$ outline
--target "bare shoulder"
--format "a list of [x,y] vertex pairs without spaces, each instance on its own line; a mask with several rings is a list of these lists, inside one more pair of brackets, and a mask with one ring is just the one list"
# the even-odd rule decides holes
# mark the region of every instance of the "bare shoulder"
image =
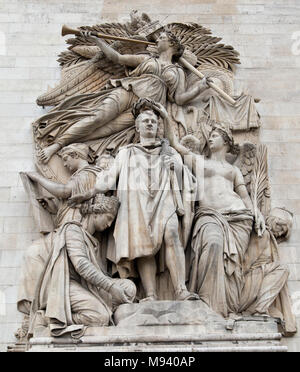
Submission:
[[242,171],[238,166],[234,166],[235,169],[237,173],[238,174],[242,176],[243,176]]
[[244,184],[244,178],[242,173],[240,169],[238,169],[240,168],[234,165],[231,165],[234,171],[235,175],[235,179],[242,184]]

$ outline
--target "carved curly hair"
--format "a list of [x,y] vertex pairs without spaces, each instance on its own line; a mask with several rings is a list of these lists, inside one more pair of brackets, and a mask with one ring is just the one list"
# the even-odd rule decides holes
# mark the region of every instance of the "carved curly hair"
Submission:
[[220,123],[215,123],[213,126],[211,131],[210,134],[215,131],[219,133],[222,137],[225,143],[226,144],[230,147],[229,148],[228,152],[234,155],[235,155],[239,154],[240,150],[239,145],[234,144],[234,140],[230,129]]
[[148,98],[141,98],[133,105],[132,112],[132,113],[135,119],[144,111],[149,110],[153,111],[158,118],[160,118],[160,114],[155,108],[154,101]]
[[114,196],[109,197],[102,194],[97,194],[92,204],[88,202],[81,205],[80,212],[82,216],[86,216],[88,214],[104,214],[108,213],[114,215],[114,216],[117,214],[120,203],[118,198]]
[[176,61],[183,55],[185,49],[184,45],[180,43],[179,39],[169,30],[166,27],[163,32],[164,34],[165,32],[173,46],[175,51],[173,56],[173,60]]

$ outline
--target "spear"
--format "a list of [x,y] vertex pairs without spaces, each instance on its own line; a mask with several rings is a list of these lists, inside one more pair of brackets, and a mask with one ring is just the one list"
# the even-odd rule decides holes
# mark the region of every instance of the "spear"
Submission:
[[[156,43],[147,41],[145,40],[141,40],[116,36],[108,35],[94,31],[91,31],[91,35],[104,39],[121,41],[134,43],[139,44],[149,45],[156,46]],[[202,80],[206,76],[199,71],[184,58],[180,56],[179,62],[187,69],[196,75]],[[208,86],[217,92],[221,96],[226,100],[233,105],[235,105],[235,100],[215,84],[212,82],[207,82]],[[81,36],[81,31],[77,29],[73,29],[65,25],[62,28],[62,36],[64,36],[72,34],[77,36]]]

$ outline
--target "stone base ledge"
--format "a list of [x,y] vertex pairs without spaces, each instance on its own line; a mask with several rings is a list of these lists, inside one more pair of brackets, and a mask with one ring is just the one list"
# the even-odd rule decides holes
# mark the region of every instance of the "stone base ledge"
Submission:
[[218,352],[287,352],[287,347],[281,345],[280,341],[283,336],[277,330],[277,325],[276,321],[272,319],[264,320],[258,320],[240,320],[236,322],[233,330],[226,330],[225,321],[221,324],[217,324],[208,322],[204,325],[195,325],[191,326],[187,325],[123,327],[92,327],[87,329],[84,336],[78,339],[67,337],[53,338],[55,337],[35,337],[30,340],[30,351],[61,351],[82,352],[86,351],[105,352]]
[[100,327],[88,327],[80,338],[72,338],[70,334],[59,337],[51,337],[49,327],[37,327],[34,334],[29,343],[30,351],[85,351],[108,352],[132,352],[136,351],[149,352],[208,352],[221,351],[225,352],[262,351],[266,352],[273,351],[287,351],[287,347],[281,345],[280,341],[282,336],[279,332],[276,319],[265,317],[240,317],[235,320],[227,320],[214,312],[205,304],[201,301],[176,302],[172,301],[156,301],[139,304],[130,304],[122,305],[117,309],[114,319],[116,326]]

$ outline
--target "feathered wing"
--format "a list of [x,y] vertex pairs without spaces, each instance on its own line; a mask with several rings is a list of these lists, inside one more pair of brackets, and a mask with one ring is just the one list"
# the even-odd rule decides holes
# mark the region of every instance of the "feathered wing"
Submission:
[[239,146],[240,150],[237,158],[233,165],[237,166],[240,169],[243,176],[248,193],[251,195],[251,188],[250,186],[251,182],[251,178],[255,162],[256,155],[257,149],[255,144],[248,142],[246,142]]
[[62,72],[62,78],[60,84],[37,98],[37,104],[41,106],[56,106],[65,100],[65,99],[75,95],[89,93],[94,93],[104,87],[110,78],[114,78],[123,77],[125,74],[124,68],[119,65],[115,65],[106,58],[102,57],[97,61],[93,59],[87,62],[82,62],[73,66],[71,66]]
[[233,71],[235,64],[240,64],[239,53],[231,46],[220,43],[222,38],[212,36],[210,30],[196,23],[189,23],[185,24],[181,23],[172,23],[167,25],[168,29],[178,38],[183,45],[197,57],[197,61],[196,68],[202,64],[206,63]]
[[264,144],[255,145],[246,141],[240,148],[240,152],[234,164],[239,167],[243,175],[247,189],[253,203],[255,215],[257,215],[258,211],[261,211],[264,216],[268,216],[270,209],[270,190],[268,170],[267,148]]
[[270,186],[269,181],[268,168],[267,149],[266,145],[261,144],[257,146],[257,151],[254,165],[251,177],[250,192],[251,198],[253,202],[254,208],[258,208],[265,216],[269,214],[270,210]]

